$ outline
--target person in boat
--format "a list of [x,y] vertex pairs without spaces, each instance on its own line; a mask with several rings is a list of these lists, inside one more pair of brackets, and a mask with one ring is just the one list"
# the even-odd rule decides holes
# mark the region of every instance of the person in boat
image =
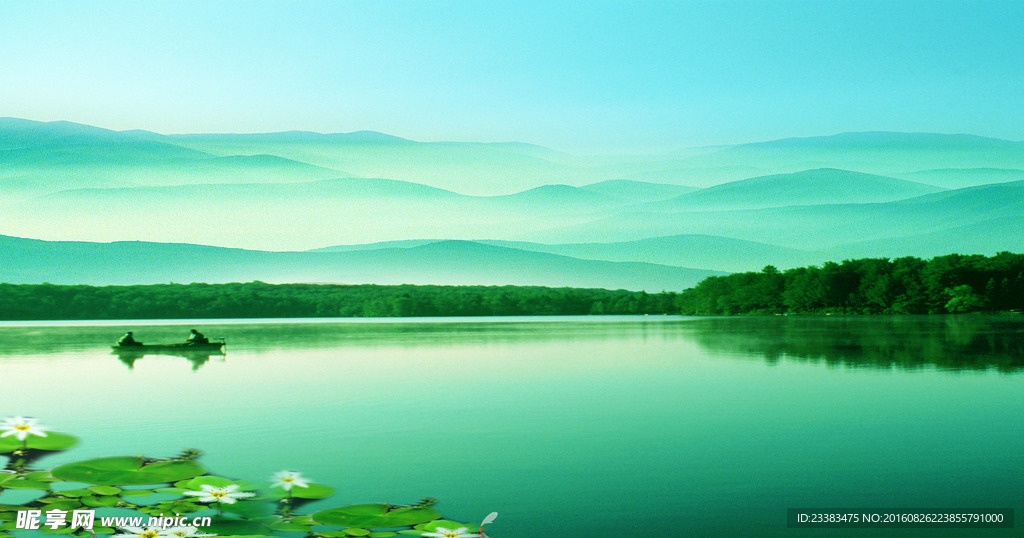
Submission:
[[185,343],[192,345],[205,344],[209,344],[209,339],[195,329],[192,329],[190,334]]
[[132,331],[129,331],[119,339],[117,343],[120,346],[139,346],[143,344],[135,340]]

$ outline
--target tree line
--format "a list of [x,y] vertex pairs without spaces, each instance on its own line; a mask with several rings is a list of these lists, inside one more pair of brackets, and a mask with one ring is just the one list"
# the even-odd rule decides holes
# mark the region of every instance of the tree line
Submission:
[[779,314],[794,313],[895,314],[955,313],[1024,310],[1024,255],[1001,252],[993,256],[952,254],[924,260],[916,257],[855,259],[781,271],[769,265],[760,272],[748,272],[708,278],[678,295],[679,313],[687,315]]
[[31,284],[0,284],[0,320],[22,320],[357,317],[391,317],[643,314],[723,315],[750,314],[921,314],[1024,310],[1024,254],[1002,252],[992,256],[951,254],[926,260],[914,257],[855,259],[781,271],[770,265],[759,271],[710,277],[682,292],[649,293],[618,290],[509,286],[468,286],[269,284],[261,282],[218,284],[173,284],[118,286]]
[[462,286],[269,284],[257,281],[248,283],[208,284],[204,283],[115,286],[32,284],[0,284],[0,319],[13,320],[150,319],[234,318],[471,316],[626,314],[664,314],[677,312],[676,293],[651,294],[622,290],[500,286]]

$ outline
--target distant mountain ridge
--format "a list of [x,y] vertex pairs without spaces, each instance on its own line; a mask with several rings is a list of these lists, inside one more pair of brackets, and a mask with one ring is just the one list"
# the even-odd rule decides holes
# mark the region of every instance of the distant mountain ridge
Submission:
[[87,242],[54,242],[0,236],[0,247],[5,263],[0,266],[0,282],[15,283],[95,284],[143,284],[172,282],[242,282],[256,280],[274,283],[294,282],[362,284],[536,285],[555,287],[585,287],[655,291],[678,290],[691,286],[707,276],[725,273],[644,263],[595,261],[462,241],[442,241],[409,248],[389,248],[348,252],[266,252],[197,245],[136,242],[97,243]]
[[888,177],[828,168],[823,168],[788,174],[763,176],[726,183],[687,193],[671,199],[656,203],[650,206],[665,210],[705,209],[752,209],[793,205],[812,205],[846,203],[866,203],[895,201],[941,191],[939,187]]
[[[993,250],[1016,249],[1024,232],[1012,224],[1024,216],[1024,143],[975,136],[922,133],[864,132],[693,149],[654,155],[575,155],[521,142],[421,142],[372,131],[348,133],[162,134],[145,131],[117,131],[72,123],[0,118],[0,234],[41,239],[215,245],[269,252],[272,264],[254,253],[243,267],[286,278],[278,269],[292,266],[292,279],[323,272],[290,264],[295,252],[335,245],[343,265],[360,260],[378,278],[400,278],[387,263],[404,268],[410,278],[455,278],[458,272],[496,279],[501,269],[482,260],[490,256],[548,283],[558,279],[544,265],[568,273],[559,278],[604,282],[636,289],[684,268],[733,271],[804,265],[849,256],[935,255],[949,252],[993,254]],[[436,265],[434,258],[452,255],[473,262],[465,267]],[[158,257],[145,263],[171,270]],[[634,272],[632,281],[622,278],[626,267]],[[85,263],[89,256],[64,262]]]

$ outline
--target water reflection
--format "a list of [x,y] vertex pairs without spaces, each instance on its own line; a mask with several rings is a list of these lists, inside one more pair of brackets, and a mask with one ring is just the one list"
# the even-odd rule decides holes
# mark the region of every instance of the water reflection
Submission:
[[[689,343],[721,357],[761,358],[770,363],[789,360],[855,367],[909,370],[935,368],[948,371],[996,369],[1008,373],[1024,370],[1024,316],[865,316],[853,317],[819,316],[702,318],[651,317],[502,318],[411,319],[405,320],[295,320],[273,323],[232,320],[185,320],[155,325],[140,321],[135,326],[110,324],[95,326],[0,326],[0,349],[4,355],[43,356],[57,354],[89,355],[108,348],[117,336],[130,329],[148,341],[176,341],[193,326],[216,338],[225,336],[229,347],[244,352],[291,352],[358,347],[365,349],[413,349],[428,346],[521,345],[525,343],[556,343],[570,347],[583,342],[620,342],[632,339]],[[197,370],[211,357],[191,354],[186,356]],[[125,357],[119,359],[131,369],[138,357]]]
[[851,367],[913,370],[927,368],[946,370],[981,370],[993,368],[1006,373],[1020,372],[1024,367],[1024,319],[1014,316],[861,317],[769,317],[713,318],[696,320],[691,327],[691,334],[696,343],[708,351],[729,355],[758,356],[771,364],[784,359]]
[[190,351],[186,350],[178,351],[152,351],[116,350],[111,352],[120,362],[127,366],[129,370],[133,370],[136,362],[146,356],[165,356],[182,357],[192,364],[191,371],[198,371],[201,366],[209,362],[212,356],[220,357],[223,361],[225,354],[220,352],[214,353],[207,351]]

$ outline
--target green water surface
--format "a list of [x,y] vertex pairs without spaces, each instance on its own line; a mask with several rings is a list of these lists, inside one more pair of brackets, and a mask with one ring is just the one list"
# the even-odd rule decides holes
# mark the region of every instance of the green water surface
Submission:
[[[79,447],[39,461],[46,467],[84,458],[114,455],[171,456],[188,447],[203,449],[202,464],[217,474],[262,482],[282,469],[295,470],[339,492],[314,508],[361,502],[413,503],[425,496],[438,498],[437,509],[448,518],[473,522],[496,510],[500,515],[488,532],[494,538],[599,537],[1019,536],[1019,530],[792,529],[786,527],[786,508],[1013,508],[1024,516],[1024,318],[1006,317],[715,318],[703,319],[666,317],[398,320],[313,320],[56,323],[10,323],[0,326],[0,416],[24,415],[83,439]],[[182,341],[193,327],[228,342],[226,355],[117,357],[108,346],[128,329],[147,344]]]

